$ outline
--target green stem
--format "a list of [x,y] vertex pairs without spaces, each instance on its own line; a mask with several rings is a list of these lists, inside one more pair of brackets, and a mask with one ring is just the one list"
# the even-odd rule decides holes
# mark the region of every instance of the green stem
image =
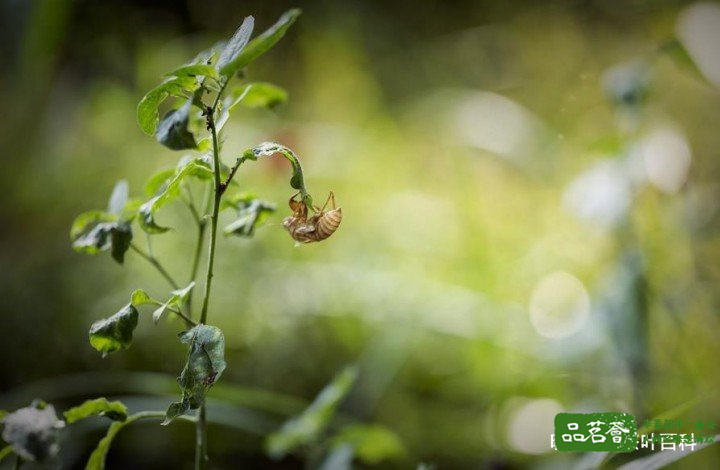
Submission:
[[19,470],[21,467],[23,463],[23,462],[22,458],[18,455],[15,460],[13,467],[14,470]]
[[132,249],[156,268],[160,274],[164,277],[173,288],[174,289],[179,289],[180,287],[155,257],[143,251],[135,245],[136,244],[131,243],[130,248]]
[[[207,127],[211,131],[213,147],[214,181],[214,195],[208,256],[205,287],[199,324],[206,324],[212,283],[218,219],[222,190],[218,139],[214,116],[219,102],[226,85],[227,81],[221,86],[212,107],[206,110]],[[204,470],[207,459],[207,437],[206,414],[206,407],[203,402],[199,408],[196,429],[196,441],[195,470]]]

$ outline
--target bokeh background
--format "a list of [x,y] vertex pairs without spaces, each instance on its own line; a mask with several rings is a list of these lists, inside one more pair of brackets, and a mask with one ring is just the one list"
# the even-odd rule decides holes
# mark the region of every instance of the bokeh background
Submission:
[[[451,468],[612,468],[647,454],[597,455],[561,454],[549,449],[554,415],[561,411],[627,411],[638,417],[682,419],[686,433],[697,420],[720,422],[719,384],[720,178],[720,5],[677,1],[467,1],[449,2],[315,1],[311,2],[4,0],[1,12],[2,155],[0,221],[1,409],[15,409],[40,396],[61,410],[99,395],[124,399],[132,409],[164,409],[179,392],[174,380],[182,366],[186,349],[174,337],[183,325],[171,320],[156,326],[143,314],[131,349],[102,358],[87,344],[88,325],[119,310],[135,287],[166,296],[164,280],[132,252],[120,267],[106,253],[93,257],[74,253],[68,238],[69,225],[79,212],[103,207],[117,179],[127,178],[133,195],[141,197],[144,180],[158,168],[173,166],[181,154],[165,149],[141,132],[135,120],[135,105],[163,74],[234,31],[245,15],[253,14],[260,32],[289,7],[301,7],[305,13],[277,47],[248,69],[249,79],[274,82],[290,91],[290,102],[274,110],[244,110],[227,127],[226,162],[263,140],[277,140],[296,150],[304,164],[308,187],[317,200],[333,189],[346,219],[329,241],[297,248],[282,228],[289,170],[284,159],[241,168],[240,185],[280,205],[253,239],[221,238],[210,320],[226,332],[228,369],[210,395],[210,452],[216,468],[299,468],[333,452],[327,441],[277,461],[267,457],[263,439],[301,409],[347,364],[357,364],[360,376],[328,429],[355,422],[379,426],[368,458],[355,460],[356,467],[413,468],[420,462]],[[194,428],[181,422],[164,429],[149,421],[123,430],[110,453],[107,468],[191,468]],[[161,220],[179,229],[154,238],[155,254],[181,279],[189,269],[195,235],[187,209],[177,203],[162,210]],[[101,419],[72,427],[63,439],[62,468],[80,468],[107,426]],[[711,447],[674,463],[679,468],[713,468],[720,459],[720,448]]]

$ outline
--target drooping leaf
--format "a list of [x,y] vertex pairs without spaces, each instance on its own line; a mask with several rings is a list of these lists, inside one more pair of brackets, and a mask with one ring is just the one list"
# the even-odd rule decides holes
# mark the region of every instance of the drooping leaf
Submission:
[[254,18],[251,16],[247,16],[243,21],[243,22],[225,46],[220,55],[217,64],[217,70],[222,71],[223,75],[230,76],[233,72],[227,72],[232,69],[223,70],[235,60],[247,44],[251,36],[254,26]]
[[14,453],[26,460],[40,462],[44,462],[53,458],[59,452],[58,435],[58,430],[64,427],[64,422],[58,419],[54,407],[40,402],[34,402],[31,406],[19,409],[7,415],[3,421],[4,427],[2,438],[11,445]]
[[263,156],[270,156],[276,153],[280,153],[291,163],[293,172],[290,182],[291,187],[300,191],[304,202],[307,206],[312,206],[312,200],[306,190],[302,168],[299,160],[293,151],[286,147],[280,144],[272,142],[264,142],[253,148],[245,151],[243,155],[244,158],[253,160]]
[[164,75],[167,77],[175,76],[176,77],[209,77],[217,80],[219,76],[215,68],[210,65],[202,63],[194,63],[192,64],[184,65]]
[[63,414],[67,423],[71,424],[82,419],[98,415],[107,417],[114,421],[125,421],[127,418],[127,408],[121,401],[114,401],[110,402],[105,397],[88,400],[83,403],[64,412]]
[[178,379],[182,394],[180,401],[171,404],[166,413],[166,419],[162,424],[167,424],[173,419],[189,410],[199,408],[204,402],[206,393],[219,378],[226,366],[224,358],[224,337],[222,331],[217,327],[201,324],[180,334],[179,337],[182,343],[189,344],[189,351],[186,364]]
[[250,195],[244,194],[228,200],[228,204],[236,209],[238,218],[233,222],[225,227],[223,231],[225,235],[234,235],[246,237],[251,237],[254,233],[255,228],[261,223],[268,214],[276,210],[276,206],[273,204]]
[[189,115],[192,104],[192,100],[188,100],[182,107],[169,111],[157,127],[156,138],[158,142],[172,150],[195,149],[197,146],[194,136],[188,129]]
[[89,336],[91,345],[105,356],[110,353],[122,349],[127,349],[130,345],[132,341],[133,333],[137,325],[139,315],[137,310],[132,304],[128,304],[118,312],[109,318],[97,321],[90,327]]
[[111,254],[114,260],[123,265],[125,254],[130,247],[133,236],[130,224],[122,222],[123,223],[115,223],[110,232]]
[[308,408],[303,411],[300,415],[285,422],[280,430],[270,435],[266,442],[266,448],[270,456],[274,458],[281,458],[301,446],[315,443],[319,438],[333,417],[339,404],[349,392],[356,380],[358,373],[356,367],[349,366],[339,373],[319,394]]
[[148,92],[139,103],[137,109],[137,120],[142,130],[149,135],[154,135],[158,125],[159,116],[158,109],[161,103],[170,96],[182,97],[195,91],[200,86],[196,78],[197,77],[183,76],[167,80]]
[[180,193],[180,185],[183,180],[190,176],[194,176],[204,178],[208,175],[212,176],[212,170],[204,163],[195,159],[176,172],[173,178],[164,183],[164,188],[151,199],[142,205],[139,210],[139,223],[142,229],[149,233],[161,233],[166,232],[170,228],[158,226],[154,218],[155,213],[168,202],[177,197]]
[[390,430],[382,426],[377,425],[355,424],[343,428],[338,434],[333,437],[332,442],[333,447],[345,445],[350,445],[354,451],[354,455],[364,463],[370,465],[376,465],[384,461],[402,457],[405,453],[404,447],[397,435]]
[[275,24],[247,44],[243,50],[233,58],[233,60],[219,68],[220,73],[229,77],[262,55],[274,46],[279,41],[301,13],[301,9],[291,9],[283,14]]
[[115,437],[126,425],[130,424],[131,420],[123,421],[114,421],[110,426],[105,436],[101,439],[96,447],[91,454],[86,465],[85,470],[104,470],[106,457],[112,443]]
[[127,180],[119,180],[114,187],[108,202],[108,207],[107,211],[109,214],[113,214],[119,217],[122,215],[129,198],[129,186]]

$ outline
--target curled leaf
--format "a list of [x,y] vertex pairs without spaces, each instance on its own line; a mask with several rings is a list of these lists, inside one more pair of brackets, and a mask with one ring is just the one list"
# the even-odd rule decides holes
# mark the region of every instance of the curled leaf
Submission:
[[170,405],[166,413],[166,419],[162,424],[168,424],[176,417],[190,410],[199,408],[204,402],[206,393],[218,379],[226,367],[224,356],[224,337],[222,331],[217,327],[201,324],[180,334],[179,338],[182,343],[188,344],[190,348],[185,366],[178,378],[182,393],[181,400]]
[[142,99],[138,105],[137,110],[137,119],[141,128],[146,134],[151,135],[155,134],[158,124],[159,117],[158,108],[163,101],[170,96],[184,97],[186,93],[192,93],[199,87],[199,83],[195,77],[189,76],[183,76],[167,80],[148,92]]
[[89,336],[91,345],[105,356],[110,353],[122,349],[127,349],[130,345],[132,341],[133,333],[137,325],[139,315],[137,310],[132,304],[128,304],[111,317],[97,321],[90,327]]
[[282,155],[291,163],[293,172],[290,182],[290,186],[295,189],[300,191],[304,203],[311,208],[312,200],[306,189],[304,179],[302,167],[298,158],[294,152],[287,147],[274,142],[263,142],[257,146],[244,152],[243,157],[247,159],[255,160],[260,157],[265,156],[270,156],[279,153]]
[[227,204],[236,209],[238,218],[233,222],[225,227],[223,231],[225,235],[234,235],[246,237],[251,237],[254,233],[255,228],[261,223],[268,214],[276,210],[276,205],[249,195],[244,194],[234,198],[228,198]]
[[226,67],[235,60],[247,44],[251,36],[254,26],[254,18],[251,16],[246,17],[241,25],[230,40],[226,44],[220,55],[216,66],[218,70],[221,70],[224,75],[231,75],[232,72],[228,73],[233,67]]

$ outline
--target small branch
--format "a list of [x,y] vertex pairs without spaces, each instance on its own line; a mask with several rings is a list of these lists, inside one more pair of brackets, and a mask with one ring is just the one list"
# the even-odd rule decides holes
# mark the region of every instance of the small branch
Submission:
[[165,269],[155,257],[146,253],[139,248],[132,242],[129,247],[132,249],[156,268],[158,271],[168,282],[174,289],[179,289],[179,286]]
[[[190,318],[184,314],[179,309],[175,309],[169,306],[165,309],[173,313],[185,321],[190,327],[195,326],[197,326],[197,322],[194,321]],[[163,306],[164,304],[160,302],[158,302],[154,304],[158,306]]]
[[241,164],[245,162],[246,158],[244,157],[238,157],[235,164],[231,169],[228,176],[224,182],[220,184],[220,190],[221,196],[225,192],[230,183]]

